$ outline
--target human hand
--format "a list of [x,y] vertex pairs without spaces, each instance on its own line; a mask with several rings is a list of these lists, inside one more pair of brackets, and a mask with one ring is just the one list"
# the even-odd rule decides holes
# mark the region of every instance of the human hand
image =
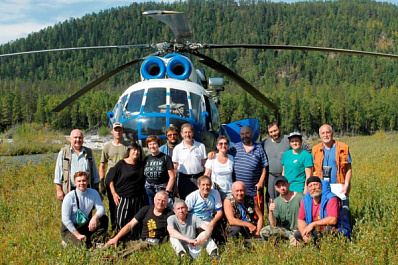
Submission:
[[80,241],[82,241],[86,239],[86,236],[81,234],[77,234],[79,235],[76,235],[76,238]]
[[117,248],[118,240],[115,238],[113,238],[109,240],[105,245],[105,247],[107,247],[113,245],[115,249]]
[[257,227],[252,224],[250,224],[248,228],[251,234],[255,233],[257,231]]
[[64,192],[62,190],[60,191],[57,190],[57,198],[58,200],[63,201],[64,197]]
[[94,215],[93,219],[92,217],[91,219],[88,226],[90,232],[91,232],[95,231],[98,225],[98,220],[97,216],[99,215]]
[[210,160],[213,159],[216,154],[216,152],[214,151],[210,151],[212,152],[209,152],[207,156],[209,160],[210,158]]
[[119,204],[120,198],[118,194],[117,193],[113,193],[115,194],[112,194],[113,198],[114,201],[116,206],[120,205]]
[[269,210],[270,211],[274,211],[275,209],[275,202],[274,204],[273,199],[270,199]]

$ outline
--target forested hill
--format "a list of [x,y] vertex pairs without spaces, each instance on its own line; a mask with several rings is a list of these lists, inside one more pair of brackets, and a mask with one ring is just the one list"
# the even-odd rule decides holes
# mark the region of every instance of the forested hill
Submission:
[[[262,1],[238,1],[222,0],[212,1],[190,0],[170,4],[151,3],[133,4],[129,7],[108,10],[78,18],[74,18],[0,47],[0,54],[16,52],[64,47],[153,43],[173,39],[170,29],[162,23],[141,15],[145,10],[173,10],[186,12],[195,33],[192,40],[207,43],[289,44],[352,49],[398,54],[398,6],[362,0],[356,1],[304,2],[291,4]],[[320,124],[327,122],[332,124],[337,131],[355,133],[371,133],[380,129],[397,130],[398,98],[398,60],[328,53],[293,51],[226,49],[206,53],[231,68],[250,82],[280,107],[283,126],[286,132],[297,130],[309,133],[316,132]],[[135,66],[115,76],[57,115],[50,112],[52,108],[90,81],[119,66],[138,57],[149,54],[152,50],[122,49],[101,50],[73,51],[0,58],[0,129],[4,130],[13,124],[24,122],[49,123],[58,128],[89,128],[98,124],[107,125],[106,111],[111,110],[121,92],[139,79],[139,67]],[[259,104],[227,79],[226,93],[222,96],[221,116],[224,122],[250,117],[259,117],[264,131],[266,122],[274,119],[272,112]],[[208,76],[221,76],[204,66]]]

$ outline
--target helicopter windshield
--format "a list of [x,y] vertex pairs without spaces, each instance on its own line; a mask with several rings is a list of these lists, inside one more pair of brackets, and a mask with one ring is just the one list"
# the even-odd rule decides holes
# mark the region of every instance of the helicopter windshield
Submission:
[[144,113],[155,113],[164,112],[165,109],[160,107],[165,106],[166,102],[166,88],[149,88],[147,94],[147,99],[145,103]]
[[188,101],[187,95],[187,91],[179,90],[171,88],[170,91],[170,113],[173,114],[178,115],[181,117],[190,117]]
[[139,113],[141,108],[142,100],[144,94],[144,90],[143,89],[141,90],[135,91],[130,94],[129,100],[126,107],[127,112],[129,112],[132,114],[130,115],[135,115]]

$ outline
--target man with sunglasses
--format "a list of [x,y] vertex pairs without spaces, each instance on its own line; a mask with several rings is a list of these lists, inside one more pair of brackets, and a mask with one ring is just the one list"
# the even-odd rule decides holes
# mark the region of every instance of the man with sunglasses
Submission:
[[167,141],[167,143],[163,145],[159,148],[159,151],[163,153],[172,157],[175,146],[179,144],[180,141],[179,141],[177,128],[173,125],[170,125],[166,131]]

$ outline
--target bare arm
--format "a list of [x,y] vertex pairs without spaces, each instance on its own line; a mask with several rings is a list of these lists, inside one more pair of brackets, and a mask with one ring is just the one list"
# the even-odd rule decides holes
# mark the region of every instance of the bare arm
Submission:
[[105,194],[106,193],[105,182],[106,163],[102,163],[101,161],[99,168],[99,172],[100,184],[101,188],[100,190],[102,194]]
[[117,244],[119,240],[123,237],[138,224],[138,221],[134,218],[122,228],[115,237],[109,240],[105,245],[105,247],[112,245],[114,245],[115,248],[117,248]]
[[[309,167],[305,168],[306,181],[312,174],[312,167]],[[303,185],[305,186],[303,194],[306,194],[307,192],[307,185]]]
[[223,209],[224,207],[224,212],[229,224],[232,226],[240,226],[249,228],[250,231],[256,231],[256,226],[255,226],[249,222],[243,221],[234,217],[233,211],[231,202],[227,199],[225,199],[224,202]]
[[285,170],[284,172],[285,168],[284,170],[284,165],[282,165],[282,174],[281,172],[282,176],[285,176]]
[[209,177],[211,177],[211,171],[212,173],[211,169],[207,168],[205,168],[204,176],[205,175]]
[[345,179],[345,183],[342,190],[343,193],[348,196],[350,192],[350,191],[352,172],[351,164],[349,164],[348,167],[348,169],[346,173]]
[[114,185],[114,184],[113,180],[112,180],[109,185],[114,201],[116,206],[118,206],[119,205],[120,197],[116,192]]
[[302,235],[305,236],[309,236],[310,233],[315,227],[320,226],[325,226],[329,225],[333,226],[337,224],[338,218],[330,216],[319,220],[311,222],[311,223],[304,228]]
[[169,180],[167,184],[166,189],[168,191],[172,191],[174,187],[174,185],[176,181],[176,177],[174,169],[170,169],[169,171],[168,169]]
[[213,230],[218,221],[222,218],[223,214],[223,210],[219,209],[221,210],[218,210],[216,214],[212,220],[212,221],[209,222],[208,226],[209,226],[211,230]]
[[167,226],[167,230],[170,236],[174,238],[179,240],[183,240],[192,245],[196,243],[197,242],[193,239],[191,239],[183,235],[171,226]]
[[259,181],[256,185],[256,189],[259,190],[264,187],[264,183],[266,176],[266,168],[263,168],[262,171]]
[[63,201],[65,195],[62,189],[62,186],[58,184],[55,184],[56,187],[57,197],[58,200]]
[[210,229],[210,227],[204,223],[203,223],[201,227],[204,231],[205,232],[203,236],[197,238],[197,243],[196,241],[195,246],[204,244],[210,237],[212,233],[212,229]]
[[308,241],[309,237],[308,235],[304,235],[304,230],[307,225],[306,224],[305,220],[298,219],[297,222],[298,229],[302,237],[303,237],[303,240],[306,244]]
[[274,204],[273,199],[270,199],[269,210],[268,218],[271,226],[276,227],[277,223],[276,217],[274,216],[273,212],[275,209],[275,202]]

